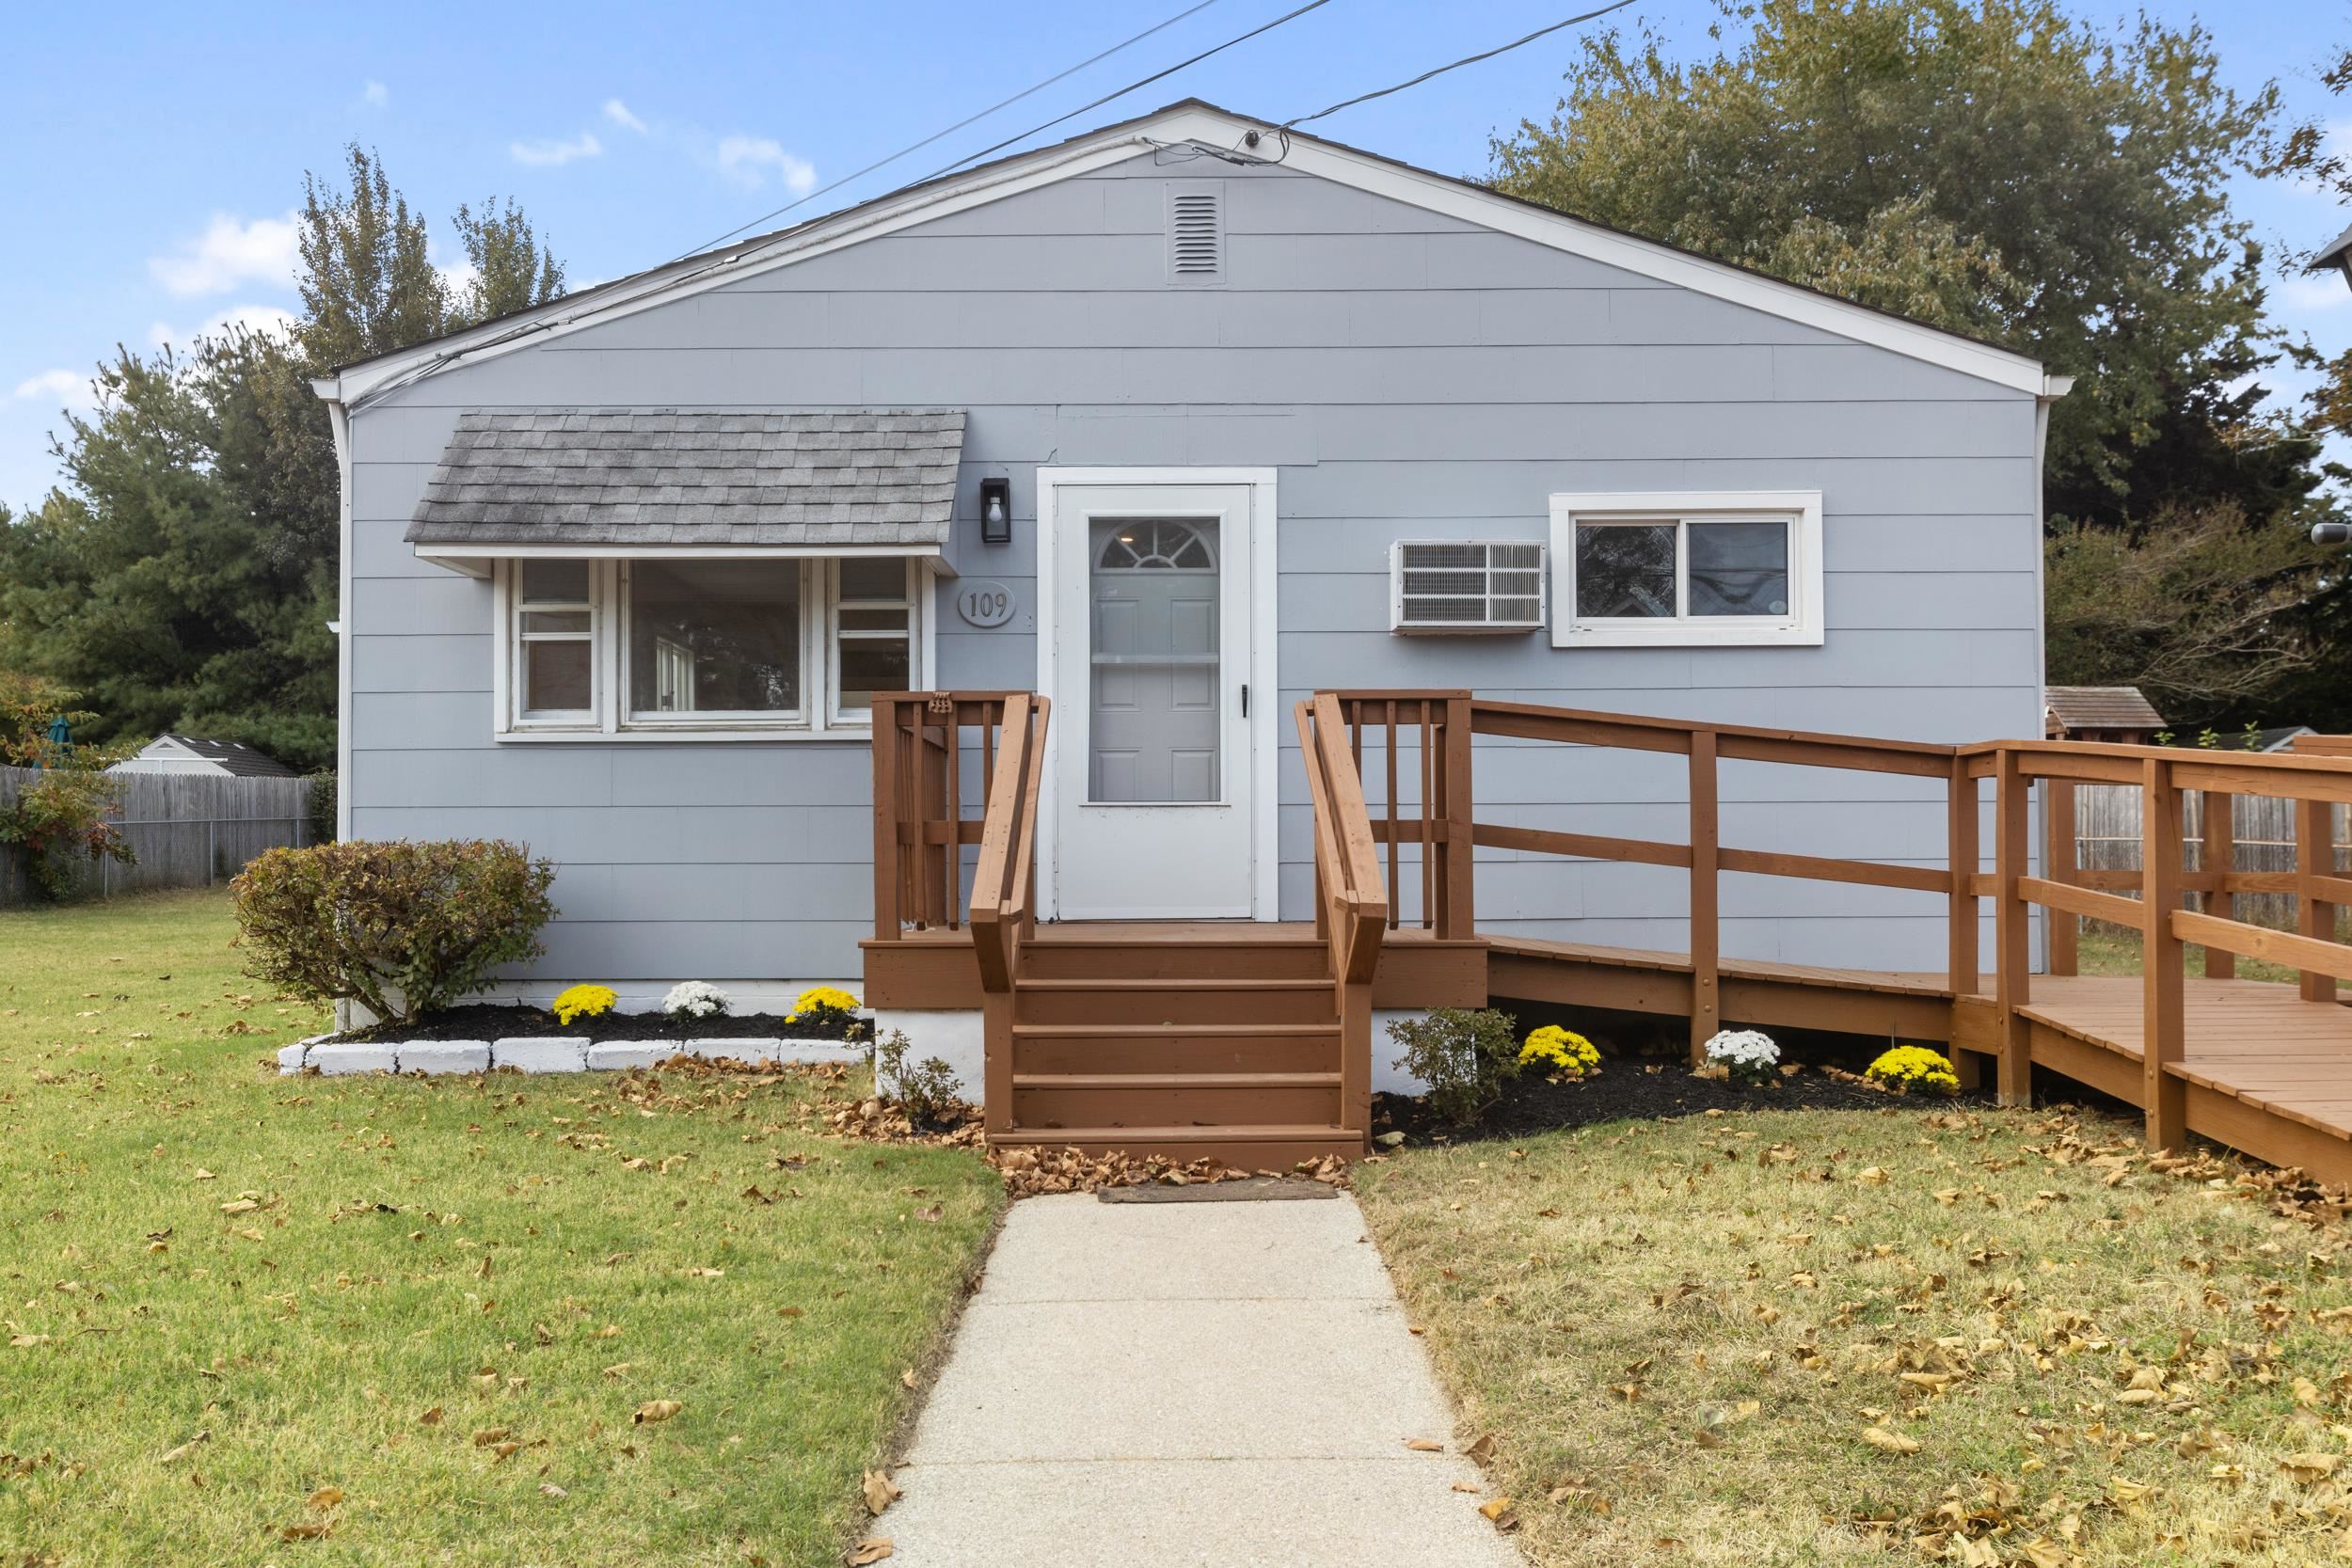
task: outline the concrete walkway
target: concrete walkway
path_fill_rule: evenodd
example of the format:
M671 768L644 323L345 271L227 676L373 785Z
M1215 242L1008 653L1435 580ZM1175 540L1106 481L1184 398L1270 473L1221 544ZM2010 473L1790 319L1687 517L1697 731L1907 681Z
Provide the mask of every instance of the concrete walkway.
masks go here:
M1453 1490L1480 1477L1457 1450L1454 1414L1428 1369L1351 1196L1327 1201L1104 1204L1089 1195L1035 1198L1015 1204L896 1480L905 1496L870 1528L897 1544L893 1568L1518 1568L1518 1555L1475 1510L1486 1496ZM1407 1449L1411 1437L1445 1443L1443 1455Z

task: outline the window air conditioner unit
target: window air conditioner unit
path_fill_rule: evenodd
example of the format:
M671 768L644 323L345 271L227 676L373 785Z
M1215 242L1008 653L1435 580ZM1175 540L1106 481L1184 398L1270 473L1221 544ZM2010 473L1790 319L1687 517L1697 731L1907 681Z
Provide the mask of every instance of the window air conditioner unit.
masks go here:
M1543 544L1524 541L1402 541L1393 546L1391 557L1391 628L1404 634L1479 634L1526 632L1546 626L1546 578Z

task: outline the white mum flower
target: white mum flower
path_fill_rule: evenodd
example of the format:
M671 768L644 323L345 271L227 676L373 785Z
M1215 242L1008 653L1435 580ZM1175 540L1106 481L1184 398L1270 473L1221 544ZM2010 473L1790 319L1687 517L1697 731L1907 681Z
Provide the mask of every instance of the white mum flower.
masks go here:
M721 989L703 981L686 981L672 988L663 998L661 1011L674 1019L703 1019L726 1014L732 1006L732 998Z
M1762 1069L1777 1067L1780 1057L1778 1047L1767 1035L1756 1030L1727 1031L1718 1033L1707 1041L1704 1050L1708 1062L1725 1067Z

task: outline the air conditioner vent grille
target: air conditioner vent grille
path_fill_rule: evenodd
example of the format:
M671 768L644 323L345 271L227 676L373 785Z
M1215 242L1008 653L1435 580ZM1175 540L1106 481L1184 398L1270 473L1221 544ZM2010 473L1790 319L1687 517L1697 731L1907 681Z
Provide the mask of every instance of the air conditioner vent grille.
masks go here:
M1402 541L1395 546L1392 560L1392 628L1401 632L1511 632L1536 629L1545 624L1544 546L1536 543L1511 541Z

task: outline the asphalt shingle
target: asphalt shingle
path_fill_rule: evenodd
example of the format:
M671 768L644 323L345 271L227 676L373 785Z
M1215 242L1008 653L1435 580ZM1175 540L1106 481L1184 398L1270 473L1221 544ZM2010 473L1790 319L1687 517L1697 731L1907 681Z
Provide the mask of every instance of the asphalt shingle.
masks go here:
M849 533L875 542L944 546L948 536L965 416L961 409L849 410L731 409L723 412L643 407L465 409L414 513L405 538L416 546L520 543L616 545L679 537L717 545L813 545L836 542Z

